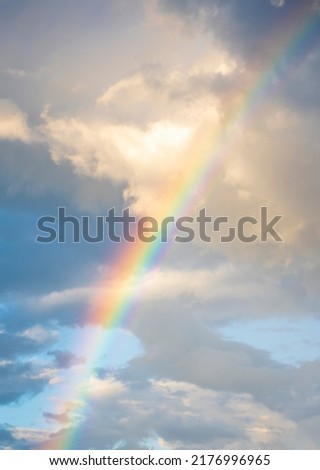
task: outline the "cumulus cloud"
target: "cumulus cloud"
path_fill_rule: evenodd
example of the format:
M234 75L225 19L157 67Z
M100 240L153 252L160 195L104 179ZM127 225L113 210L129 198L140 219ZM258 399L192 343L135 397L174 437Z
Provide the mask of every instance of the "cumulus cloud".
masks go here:
M177 173L178 157L186 146L192 134L192 130L188 126L164 121L152 125L144 132L136 128L94 121L85 122L80 119L62 119L49 118L43 129L51 149L52 158L57 163L65 160L70 162L78 174L97 179L109 179L119 184L123 182L127 184L126 198L139 198L143 195L153 197L156 204L156 199L148 189L154 186L162 175L163 179L167 178L167 164Z
M209 132L211 141L220 132L219 122L222 116L231 105L234 97L235 72L237 65L232 58L223 55L219 58L215 58L212 68L205 66L204 56L188 71L178 69L172 72L160 67L148 67L128 77L122 79L107 89L98 99L96 108L79 116L54 117L47 109L43 114L43 123L39 129L43 139L49 147L53 161L58 164L69 161L77 175L126 185L122 196L136 211L141 213L151 206L156 213L159 202L158 193L178 184L182 174L186 177L194 164L193 155L205 152L208 144L203 136L204 128Z

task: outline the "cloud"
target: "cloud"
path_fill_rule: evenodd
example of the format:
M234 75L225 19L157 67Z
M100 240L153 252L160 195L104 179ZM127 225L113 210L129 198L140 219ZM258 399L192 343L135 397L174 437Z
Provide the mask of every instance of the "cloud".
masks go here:
M42 440L48 437L48 434L42 433L38 431L24 429L22 428L18 429L8 425L0 425L0 450L11 450L16 449L23 450L30 449L34 444L38 444Z
M25 143L29 143L32 139L30 130L28 127L25 114L20 110L16 104L9 100L0 99L0 140L19 140Z
M13 436L9 430L5 428L1 427L0 430L0 448L4 450L13 448L12 447L13 443L15 443L15 440Z
M188 123L195 125L207 118L217 116L216 106L218 98L214 96L214 91L221 91L222 84L225 80L227 86L229 76L233 74L238 65L231 55L226 53L222 48L217 50L204 52L186 71L183 66L177 66L171 69L158 65L144 67L137 72L120 80L108 88L97 100L98 107L96 111L104 114L108 119L138 126L144 129L148 125L163 120ZM190 111L191 115L185 113L186 108Z
M0 450L28 450L33 449L49 437L49 433L45 431L37 430L30 428L15 427L8 425L2 425L0 428Z
M55 367L59 369L68 369L72 367L81 364L85 363L85 359L76 355L69 351L57 350L47 352L48 356L53 356L54 360Z
M19 334L12 334L4 331L0 333L0 357L4 359L13 359L19 356L31 355L36 353L40 351L45 347L51 344L53 339L55 337L53 333L48 333L45 335L42 333L40 337L38 333L35 337L35 333L37 331L33 328L23 332ZM42 330L41 327L36 328L40 331Z
M18 402L23 398L33 397L43 391L51 378L46 374L43 374L30 363L8 363L0 366L0 404L5 405L11 403Z
M42 327L41 325L35 325L30 328L26 329L26 330L19 334L19 336L24 337L41 344L42 343L50 344L50 341L55 340L56 340L58 336L58 332L56 331L51 331Z
M14 77L21 78L23 78L27 76L27 72L21 69L11 68L10 68L5 71L5 72L10 75Z
M271 0L271 4L276 7L283 7L285 4L285 0Z
M77 287L60 291L51 292L43 295L37 298L29 299L30 304L39 310L44 310L51 309L56 307L65 306L71 304L93 301L94 296L98 295L99 289L95 286L91 287Z
M141 213L151 206L156 213L159 202L158 194L166 188L176 184L180 177L192 164L194 152L201 152L201 146L208 143L200 141L204 125L211 133L211 138L220 131L219 122L222 111L232 100L233 94L226 100L227 93L231 90L237 66L230 57L218 54L211 68L205 65L204 57L187 72L183 69L169 72L163 67L147 67L136 73L120 80L106 90L97 100L97 106L89 112L78 115L56 117L47 110L43 113L43 123L39 129L43 141L48 145L52 159L58 165L69 162L78 176L101 181L111 181L117 185L122 184L126 187L122 192L125 202Z
M251 0L244 0L240 3L232 0L225 1L217 0L188 0L184 1L178 0L157 0L160 12L175 16L178 21L183 21L190 30L196 29L209 33L215 41L222 42L227 48L246 60L252 61L252 66L263 62L274 55L273 45L277 43L278 51L287 32L293 34L293 25L297 30L304 19L317 14L314 0L307 0L303 3L298 0L294 0L289 2L277 1L251 2ZM272 41L270 34L272 30Z
M136 289L142 292L141 300L161 300L162 298L173 299L183 295L189 295L202 300L229 298L232 296L239 298L244 297L254 290L257 294L262 288L257 281L255 284L253 279L241 280L235 267L231 264L222 264L213 270L203 269L189 269L157 268L149 271L147 275L133 281L129 276L118 279L111 277L106 281L106 286L81 287L59 292L53 292L37 298L29 300L35 308L40 309L66 305L105 297L107 295L112 295L117 292L121 292L123 297L130 295Z
M96 179L103 179L110 180L118 184L123 183L129 186L126 191L126 198L140 198L143 193L150 194L149 188L155 186L161 177L165 178L167 174L167 165L163 165L163 158L167 160L173 171L177 172L178 155L182 153L188 142L192 133L192 129L185 125L163 121L152 125L144 132L136 128L122 125L114 125L96 120L87 122L77 118L63 119L48 118L42 129L50 146L52 158L58 164L64 160L70 162L77 174Z
M238 394L215 391L193 385L187 382L168 380L152 380L142 383L136 388L128 387L126 383L116 382L110 377L100 382L100 394L96 393L97 381L91 383L91 398L88 403L87 412L81 423L81 433L77 433L78 439L71 443L73 449L109 449L117 446L127 449L148 448L151 439L164 448L175 449L201 449L208 448L231 449L265 449L290 448L299 444L303 448L309 448L316 445L317 439L314 434L302 438L295 422L259 403L255 402L249 394ZM61 429L57 434L52 434L43 447L49 447L58 439L70 438L76 430ZM108 427L101 424L107 421Z
M317 416L319 395L315 389L320 363L315 361L295 367L289 367L271 360L268 354L237 342L222 340L210 329L200 322L195 306L188 310L164 308L162 303L162 312L140 312L140 316L134 320L134 331L141 338L145 353L142 357L132 360L127 367L116 372L91 377L83 387L86 398L85 408L81 405L76 407L77 424L69 421L71 429L63 428L52 434L44 447L54 445L56 438L60 442L74 434L80 437L71 444L72 448L110 449L117 445L130 449L143 448L156 436L159 444L166 448L190 449L217 448L227 449L238 448L266 449L315 448L319 445L317 434L306 430L318 425L316 418L311 423L311 416ZM63 399L59 407L63 410ZM105 420L109 426L101 425Z
M305 17L311 2L272 2L192 0L152 1L92 3L70 1L58 10L48 2L15 8L8 1L0 14L1 47L5 72L0 76L4 99L0 103L1 172L0 176L1 220L1 283L0 402L18 404L17 413L24 417L34 405L31 396L48 408L38 419L56 433L19 426L20 416L13 419L15 427L0 427L2 447L27 448L66 437L68 424L82 423L76 448L142 447L155 438L160 446L171 448L319 448L319 360L292 368L273 359L264 351L220 338L216 327L236 318L242 322L255 318L319 315L319 229L317 224L318 178L318 91L319 53L307 50L304 64L289 76L273 75L280 86L264 97L263 108L256 108L244 128L236 126L226 153L217 151L230 135L225 132L268 64L295 29L289 18L298 10L297 20ZM228 215L233 222L245 214L257 216L260 205L268 205L271 214L283 214L283 244L198 244L171 247L164 255L159 269L152 269L136 283L110 277L116 246L60 245L41 246L34 243L37 217L55 213L59 204L78 215L103 213L110 207L128 205L138 213L157 212L178 198L183 180L190 182L204 173L208 185L184 185L189 198L214 215ZM112 373L100 364L83 388L88 405L72 413L64 393L78 367L90 358L66 344L70 329L80 325L84 336L92 319L90 306L116 291L124 301L138 288L139 298L129 327L141 342L144 353ZM14 58L9 52L7 31L12 30L19 25ZM121 340L111 352L114 357L123 353ZM29 30L34 31L31 58ZM24 80L26 69L35 71ZM215 165L204 166L206 159Z
M181 266L177 268L169 266L151 269L145 275L135 279L129 275L120 277L109 275L110 267L103 269L101 274L104 280L101 285L81 286L66 290L53 292L21 299L21 307L25 312L29 310L38 316L40 312L44 313L46 322L53 318L58 321L58 311L78 309L78 316L77 321L84 323L93 321L87 313L91 311L90 305L104 305L105 298L115 296L124 299L130 298L137 290L139 294L139 304L147 311L152 304L157 310L164 303L170 303L176 307L181 306L187 306L189 302L200 307L206 305L216 309L215 317L220 319L232 317L238 314L239 301L241 304L240 308L246 310L248 316L267 316L272 311L278 311L280 306L284 314L289 312L299 314L302 302L292 301L291 292L285 293L278 286L278 276L273 276L272 270L269 275L254 269L254 265L236 264L229 262L223 263L215 261L216 266L210 270L205 268ZM198 246L192 250L194 257L198 252ZM70 318L71 325L75 319L73 314ZM66 315L60 319L66 322Z
M58 414L46 412L44 412L43 415L46 419L57 422L57 423L64 424L68 423L68 422L70 418L67 412L65 413Z

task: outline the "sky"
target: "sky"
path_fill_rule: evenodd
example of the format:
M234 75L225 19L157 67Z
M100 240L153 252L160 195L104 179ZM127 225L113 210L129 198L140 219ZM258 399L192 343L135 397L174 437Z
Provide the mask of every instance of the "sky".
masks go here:
M0 449L320 449L320 294L319 227L320 3L313 0L56 0L0 0ZM65 207L68 215L90 218L93 234L95 217L128 208L136 217L194 216L203 207L212 217L227 216L233 224L242 216L259 217L261 207L268 207L269 218L282 215L277 227L283 241L222 242L216 237L208 243L197 237L190 243L115 243L107 238L100 243L73 243L69 231L66 242L39 243L37 221L42 216L57 217L59 207Z

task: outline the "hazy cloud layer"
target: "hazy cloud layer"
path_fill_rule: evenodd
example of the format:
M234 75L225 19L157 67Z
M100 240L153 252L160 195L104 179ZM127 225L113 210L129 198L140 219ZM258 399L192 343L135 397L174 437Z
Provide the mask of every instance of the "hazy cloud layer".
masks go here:
M0 168L0 401L3 423L0 427L0 447L23 449L55 446L75 435L71 448L146 448L153 445L176 449L280 449L319 448L319 358L297 357L295 364L283 363L281 356L248 345L246 336L235 342L222 337L219 329L236 321L248 324L253 320L281 322L308 319L314 330L319 327L319 228L318 224L319 176L319 22L317 2L177 0L86 2L73 0L58 7L50 1L11 1L0 4ZM283 215L279 228L283 243L205 243L196 238L192 244L174 244L161 250L159 261L136 280L129 273L115 276L115 263L124 248L122 244L36 244L37 219L44 215L56 216L58 206L66 207L69 215L106 215L109 208L130 208L135 215L170 216L182 210L193 216L203 206L212 217L227 215L233 225L242 215L260 216L260 206L268 206L269 216ZM95 332L104 324L110 298L130 299L138 291L127 334L116 332L113 340ZM270 76L266 73L307 18L311 26L291 54L284 52ZM259 333L272 339L272 330ZM284 328L283 345L289 339Z

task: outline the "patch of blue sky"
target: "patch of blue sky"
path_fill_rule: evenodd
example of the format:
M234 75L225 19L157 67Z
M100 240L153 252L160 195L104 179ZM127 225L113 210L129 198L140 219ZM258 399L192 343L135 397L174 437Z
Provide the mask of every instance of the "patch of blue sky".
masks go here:
M59 340L52 349L56 349L67 350L78 356L90 361L91 357L86 357L86 353L90 355L94 351L87 351L85 346L88 342L88 338L95 337L95 343L100 345L100 350L97 356L97 361L95 366L104 368L115 369L123 367L132 359L143 354L143 349L139 340L136 336L127 330L123 329L106 330L99 326L87 326L84 328L62 328L59 333Z
M48 352L57 350L68 351L85 360L90 360L85 355L85 345L88 340L88 336L94 337L97 343L101 345L95 364L91 364L92 372L96 369L103 375L103 371L107 372L122 368L132 359L143 354L143 349L137 337L128 331L123 329L105 330L98 326L88 326L84 328L61 328L57 342L51 348L31 357L24 357L20 359L31 361L41 369L54 369L55 365L52 361L52 356L48 356ZM60 414L56 404L62 404L72 386L70 379L74 375L74 383L77 384L77 365L69 369L59 369L56 374L60 378L57 382L49 385L40 393L32 398L24 397L20 402L0 407L1 422L6 425L22 428L36 428L53 431L57 429L57 421L48 420L44 415L45 411Z
M255 348L267 351L272 359L291 366L298 366L302 363L317 360L320 356L320 318L309 316L304 318L290 317L272 318L250 321L243 321L245 320L231 322L219 328L219 332L224 339L241 342Z

